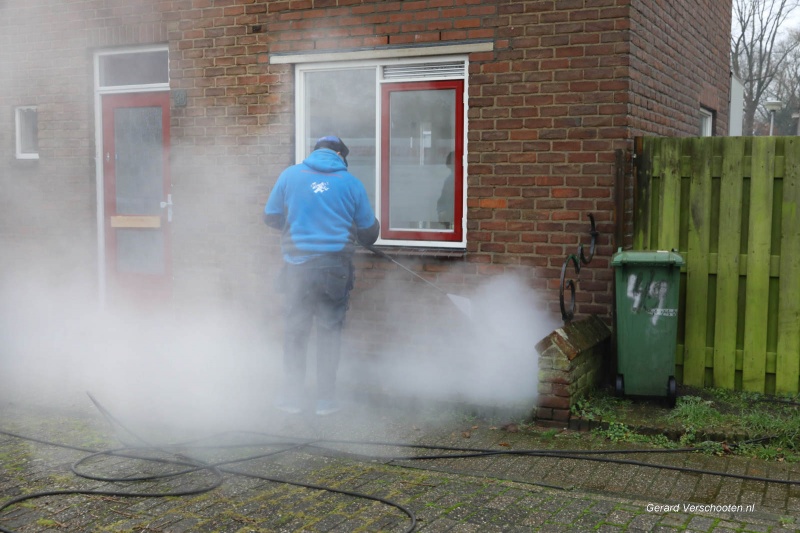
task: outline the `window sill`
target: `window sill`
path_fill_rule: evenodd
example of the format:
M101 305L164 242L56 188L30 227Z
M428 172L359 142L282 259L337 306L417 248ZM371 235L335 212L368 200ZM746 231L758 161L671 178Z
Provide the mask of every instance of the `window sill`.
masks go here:
M400 247L394 246L373 246L390 256L419 257L423 257L441 259L461 259L465 258L467 253L465 249L442 248L435 248L404 246ZM356 255L375 255L368 250L359 247L356 251Z

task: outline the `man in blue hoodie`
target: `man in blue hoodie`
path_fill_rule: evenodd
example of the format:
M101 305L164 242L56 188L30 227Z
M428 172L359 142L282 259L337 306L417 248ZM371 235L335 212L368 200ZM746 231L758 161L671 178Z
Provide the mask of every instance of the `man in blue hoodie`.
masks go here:
M302 412L308 338L315 318L317 326L317 389L316 414L327 415L339 410L335 395L336 376L340 354L342 328L354 279L352 259L356 241L370 246L378 239L379 225L362 183L347 171L348 148L339 137L328 136L318 139L313 151L302 163L289 167L280 174L263 211L266 225L282 231L281 244L284 262L278 285L285 296L284 388L275 405L284 412L297 413Z

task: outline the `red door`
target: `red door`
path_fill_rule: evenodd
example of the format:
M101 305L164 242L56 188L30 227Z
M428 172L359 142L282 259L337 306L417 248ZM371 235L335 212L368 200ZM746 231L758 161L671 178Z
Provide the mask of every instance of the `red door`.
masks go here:
M106 292L110 300L151 300L162 302L171 296L170 226L172 217L171 185L169 175L169 92L153 92L147 93L104 95L102 103L103 129L104 217L106 265Z

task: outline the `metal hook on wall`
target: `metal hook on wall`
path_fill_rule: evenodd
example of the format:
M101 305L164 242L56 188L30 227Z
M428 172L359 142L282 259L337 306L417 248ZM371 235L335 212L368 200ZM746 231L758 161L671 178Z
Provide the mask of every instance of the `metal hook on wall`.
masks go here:
M588 214L591 225L590 231L591 239L588 258L584 253L584 249L583 244L579 244L576 254L572 254L568 255L561 268L559 297L562 319L565 324L574 319L575 305L575 294L576 284L573 279L566 280L566 271L569 264L572 263L574 267L575 275L579 275L582 265L590 263L594 255L597 237L600 234L596 231L595 220L593 214ZM569 312L566 308L564 298L565 287L569 287L571 299Z

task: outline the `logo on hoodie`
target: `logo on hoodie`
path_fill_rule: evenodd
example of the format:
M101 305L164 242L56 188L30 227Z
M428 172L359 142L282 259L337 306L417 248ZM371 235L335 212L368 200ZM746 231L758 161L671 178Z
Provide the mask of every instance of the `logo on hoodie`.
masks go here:
M329 189L328 184L327 182L313 182L311 185L312 189L314 193L321 193L325 192Z

